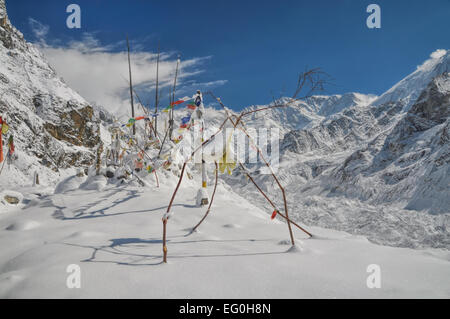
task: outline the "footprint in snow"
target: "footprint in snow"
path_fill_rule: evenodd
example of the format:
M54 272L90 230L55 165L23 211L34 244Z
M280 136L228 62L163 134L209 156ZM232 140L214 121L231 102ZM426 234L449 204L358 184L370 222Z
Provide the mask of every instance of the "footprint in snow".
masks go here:
M241 226L236 224L226 224L221 227L232 229L239 228L241 228Z
M6 230L13 231L24 231L34 229L40 226L40 223L37 222L32 220L25 220L23 221L19 221L9 225L10 226L6 227Z

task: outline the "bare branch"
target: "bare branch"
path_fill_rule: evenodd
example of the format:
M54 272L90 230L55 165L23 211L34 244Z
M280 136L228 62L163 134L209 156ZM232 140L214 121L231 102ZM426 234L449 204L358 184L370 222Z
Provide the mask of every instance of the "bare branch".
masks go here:
M320 68L312 68L314 69L307 70L299 75L296 89L291 99L297 100L302 99L306 99L320 92L324 91L327 85L331 84L331 79L330 75L325 72Z

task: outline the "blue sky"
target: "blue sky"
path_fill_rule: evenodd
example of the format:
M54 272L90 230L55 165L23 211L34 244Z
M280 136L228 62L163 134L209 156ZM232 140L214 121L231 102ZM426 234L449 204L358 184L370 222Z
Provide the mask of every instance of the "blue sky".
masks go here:
M159 39L162 51L181 55L181 59L195 61L195 66L202 70L185 79L200 84L212 83L210 88L235 110L253 104L267 104L275 96L292 94L298 74L306 67L320 67L334 78L332 86L328 87L328 94L352 92L381 94L427 59L434 50L450 48L448 32L450 28L450 0L416 1L397 0L393 1L327 0L305 1L295 0L266 1L204 0L177 1L123 0L39 0L7 0L8 13L13 24L20 29L28 40L37 41L30 24L30 17L49 27L45 35L48 44L63 46L75 39L79 41L89 32L103 46L120 43L128 33L133 42L133 46L142 51L154 52ZM72 30L65 27L66 6L71 3L80 4L82 11L82 30ZM366 8L371 2L381 5L382 29L368 29L366 25ZM125 46L110 46L109 51L125 50Z

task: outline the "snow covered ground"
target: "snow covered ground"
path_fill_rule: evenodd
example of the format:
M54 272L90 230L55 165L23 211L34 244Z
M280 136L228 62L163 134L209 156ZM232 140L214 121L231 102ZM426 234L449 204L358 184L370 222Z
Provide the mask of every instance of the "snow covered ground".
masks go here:
M168 222L168 264L162 264L162 218L174 187L175 178L163 180L160 188L150 185L146 187L108 184L102 178L84 183L84 178L73 178L59 185L60 192L54 194L52 189L20 188L23 198L20 206L3 206L0 215L0 298L117 298L315 298L319 297L328 298L450 298L450 253L445 250L419 250L378 246L361 236L318 228L309 228L314 235L311 240L295 228L298 249L291 250L286 223L270 220L270 211L262 211L232 191L227 184L220 182L212 212L196 233L188 235L190 228L197 223L204 213L204 209L194 207L198 181L186 179L174 204L174 215ZM72 264L81 266L81 289L66 287L67 267ZM368 289L366 282L368 276L367 267L372 264L379 265L381 270L381 289Z

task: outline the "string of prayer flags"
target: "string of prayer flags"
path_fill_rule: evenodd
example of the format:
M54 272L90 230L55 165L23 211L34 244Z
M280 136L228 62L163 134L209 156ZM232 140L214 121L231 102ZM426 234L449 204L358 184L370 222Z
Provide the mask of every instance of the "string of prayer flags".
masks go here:
M175 102L174 102L170 105L175 106L181 104L185 102L184 100L180 100Z
M5 123L7 122L3 120L1 116L0 117L0 129L1 127L0 134L0 163L3 162L4 159L3 154L3 147L2 134L6 134L7 130L8 132L9 126Z
M170 111L173 107L173 105L171 105L167 106L164 110L163 108L163 111L161 111L166 113Z
M192 101L194 99L183 99L176 101L172 103L163 110L163 112L170 112L168 111L172 109L176 106L186 102Z
M123 124L121 127L127 126L125 127L130 127L134 125L136 121L143 120L149 121L150 119L150 117L155 117L159 116L159 113L154 113L149 116L141 116L133 118L130 118L127 123L128 124Z

